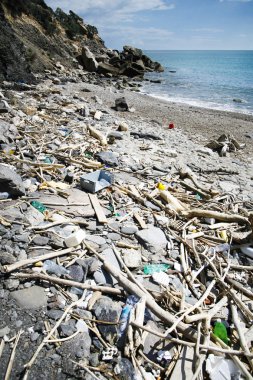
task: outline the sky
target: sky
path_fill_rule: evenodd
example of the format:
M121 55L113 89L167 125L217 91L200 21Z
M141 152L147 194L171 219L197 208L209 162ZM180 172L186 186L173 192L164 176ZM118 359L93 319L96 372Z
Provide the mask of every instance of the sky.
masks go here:
M100 35L108 48L121 49L125 45L131 45L146 50L168 50L172 49L185 50L253 50L253 0L44 0L47 4L55 10L58 6L67 13L70 9L83 18L85 22L97 27Z

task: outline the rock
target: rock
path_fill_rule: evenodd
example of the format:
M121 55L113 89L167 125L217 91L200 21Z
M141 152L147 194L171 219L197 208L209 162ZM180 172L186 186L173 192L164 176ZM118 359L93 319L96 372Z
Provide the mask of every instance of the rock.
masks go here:
M141 252L138 251L133 249L128 249L130 250L124 250L123 254L123 258L125 263L128 268L138 268L140 267L142 263Z
M91 340L89 333L90 332L82 332L70 340L63 343L62 344L60 348L59 347L58 352L64 359L64 361L69 359L70 358L73 360L77 358L82 359L84 359L89 358L90 354Z
M7 265L12 264L16 261L15 257L11 254L7 252L0 252L0 264L3 265Z
M117 378L117 379L122 380L135 380L136 378L136 373L135 369L129 359L125 358L119 358L117 364L114 369L115 374L116 372Z
M118 111L128 111L129 108L127 103L125 97L120 97L122 98L117 98L115 101L115 109Z
M64 312L61 310L56 309L52 309L48 311L47 310L47 315L50 319L55 320L57 320L61 318Z
M24 234L16 235L13 237L13 241L18 242L25 243L29 243L29 233L22 233Z
M2 99L1 101L0 99L0 113L6 113L10 111L10 107L8 103L6 102L8 101L6 101Z
M18 132L16 127L12 124L10 124L3 120L0 120L0 144L5 143L3 144L7 144L10 142L14 139Z
M168 242L164 233L160 228L154 227L153 226L143 230L136 232L136 236L140 243L148 250L153 253L157 253L160 250L162 250L166 248Z
M11 290L17 289L19 285L19 283L20 283L18 279L9 279L5 280L4 284L6 289Z
M102 245L106 244L106 242L105 238L102 237L97 235L86 235L86 240L89 241L90 241L96 244L101 246Z
M79 110L80 115L86 117L88 117L90 114L90 110L88 106L89 105L84 104L83 108Z
M122 140L123 138L123 134L122 136L121 132L116 131L112 131L106 136L109 138L113 138L117 140Z
M66 323L61 323L59 330L60 330L60 336L63 337L67 337L73 335L73 334L76 330L75 325L75 321L73 320L71 320ZM69 323L72 321L74 323Z
M138 59L142 57L143 53L142 50L128 45L124 45L126 46L123 46L123 51L125 54L132 55L133 57Z
M38 246L44 246L48 244L49 240L49 238L47 237L42 236L38 235L34 235L36 236L33 239L33 243Z
M107 73L114 75L112 76L117 76L119 74L119 70L118 68L114 66L109 63L101 62L100 61L97 68L97 72L103 74L109 74Z
M105 152L101 152L96 155L97 158L104 164L115 167L116 166L118 166L118 159L116 155L112 152L111 151L107 151Z
M128 124L124 122L120 122L118 128L119 131L128 131L129 129Z
M121 235L117 233L111 232L113 233L108 233L107 237L109 237L107 238L113 241L117 241L121 239Z
M133 225L126 225L121 228L121 232L128 235L132 235L136 233L138 230L137 225L136 227L133 223Z
M84 272L81 266L77 265L70 265L72 266L68 267L70 277L76 281L78 282L82 282L84 276Z
M84 68L90 72L96 72L98 67L98 63L95 58L94 54L90 51L88 47L83 47L82 49L81 60L83 64Z
M103 115L101 111L96 111L94 115L94 119L96 120L100 120L102 116Z
M24 216L24 221L29 223L30 225L35 226L39 225L40 223L44 221L44 215L36 209L35 208L31 206L32 207L29 207Z
M11 298L13 298L18 304L22 309L36 309L45 307L47 303L47 297L43 287L36 286L32 286L31 288L14 291L11 294Z
M101 321L114 322L118 322L121 312L121 307L118 303L114 302L108 297L103 296L94 304L93 309L95 315L97 319ZM117 325L109 325L97 324L98 328L100 331L103 338L113 346L117 338L118 331L117 330Z
M106 271L102 268L99 268L101 269L95 271L94 276L94 280L95 280L97 284L111 284L115 285L117 282L117 280L113 277ZM110 247L102 252L102 255L106 261L107 262L118 269L121 269L113 250Z
M11 330L10 329L8 326L4 326L6 327L0 329L0 338L3 338L4 336L9 334Z
M237 184L230 181L221 181L220 180L219 185L223 191L223 192L230 193L238 194L240 190L240 186Z
M13 196L20 196L25 195L25 189L23 185L22 180L19 174L12 170L8 165L0 164L0 192L7 192Z

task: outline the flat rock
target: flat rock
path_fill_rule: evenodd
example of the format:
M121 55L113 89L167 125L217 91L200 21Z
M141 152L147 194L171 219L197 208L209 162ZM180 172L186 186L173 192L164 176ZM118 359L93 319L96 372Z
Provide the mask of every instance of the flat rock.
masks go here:
M111 151L107 151L105 152L101 152L96 155L96 156L102 163L113 167L118 166L118 159L116 155L112 152Z
M14 291L11 293L11 297L16 301L21 308L26 309L35 309L45 307L47 304L47 297L43 287L36 286L32 286L32 287L25 289Z
M95 280L97 284L111 284L115 285L117 282L118 281L107 272L102 268L101 268L95 272L94 275L94 280ZM113 250L110 247L102 252L102 255L106 261L106 262L115 267L118 269L121 269L117 259L115 255Z
M138 229L137 226L133 225L124 225L126 226L122 226L121 231L123 233L128 235L132 235L136 233L137 231L138 233Z
M142 253L138 251L133 249L127 249L129 250L124 250L123 257L125 263L128 268L132 268L132 269L140 267L142 263L141 254Z
M239 185L234 183L230 181L221 181L220 180L219 185L224 192L228 192L228 193L230 192L238 194L240 189L240 186Z
M97 235L86 235L86 240L89 241L90 241L96 244L101 246L102 245L106 244L106 240L102 237Z
M114 302L108 297L103 296L94 304L93 308L94 314L95 312L96 319L103 321L112 322L118 322L122 309L118 302ZM106 341L113 345L117 337L118 332L117 329L117 325L109 325L97 324L98 327L102 335Z
M20 196L25 195L25 189L23 184L22 179L19 174L18 174L8 166L3 164L0 164L0 192L7 192L13 196Z
M167 244L167 240L165 235L163 231L159 228L153 226L143 230L136 232L136 236L139 242L148 250L153 253L155 253L160 250L166 248Z
M79 358L88 358L90 354L91 340L89 333L90 332L82 332L70 340L63 343L59 349L58 351L60 355L64 358L64 361L70 358L74 360L74 359Z

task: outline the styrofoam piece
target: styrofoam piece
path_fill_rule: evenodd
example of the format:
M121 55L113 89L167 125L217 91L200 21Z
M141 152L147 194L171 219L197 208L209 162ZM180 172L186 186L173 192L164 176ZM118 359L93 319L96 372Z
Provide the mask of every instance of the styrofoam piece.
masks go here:
M164 360L168 361L172 359L172 357L170 351L166 351L160 350L158 353L157 360L160 361Z
M80 182L82 189L89 191L87 192L95 193L98 191L110 186L113 182L113 178L112 174L106 171L102 170L97 170L97 171L87 174L81 176L80 178Z
M153 274L152 275L152 279L157 283L161 285L168 286L170 282L170 277L164 272L158 272Z
M240 248L242 253L249 257L253 259L253 246L251 245L247 246L245 246Z
M65 239L65 243L67 247L74 247L80 245L83 240L84 240L86 236L85 231L84 232L81 228L80 230L76 231L70 235Z
M209 375L211 380L231 380L232 378L241 379L240 372L239 368L235 365L233 361L229 359L224 359L224 357L218 356L216 356L212 354L210 354L207 359L206 362L206 370Z
M114 355L115 356L116 356L118 352L118 349L115 347L111 347L109 348L108 348L102 352L102 360L104 361L108 360L112 360Z

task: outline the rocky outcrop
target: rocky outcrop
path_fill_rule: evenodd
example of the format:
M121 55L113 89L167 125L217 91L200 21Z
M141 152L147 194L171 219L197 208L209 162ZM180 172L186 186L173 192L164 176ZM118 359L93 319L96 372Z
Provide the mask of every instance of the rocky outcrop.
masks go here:
M146 71L163 71L162 65L153 61L144 54L141 49L125 45L122 52L106 48L95 27L84 23L83 19L71 11L67 14L58 8L55 12L45 4L44 0L25 0L18 2L14 0L0 0L0 81L5 79L21 82L29 82L34 80L36 73L40 73L46 70L54 70L57 62L67 68L77 68L80 64L87 72L96 72L101 75L112 76L142 77Z

